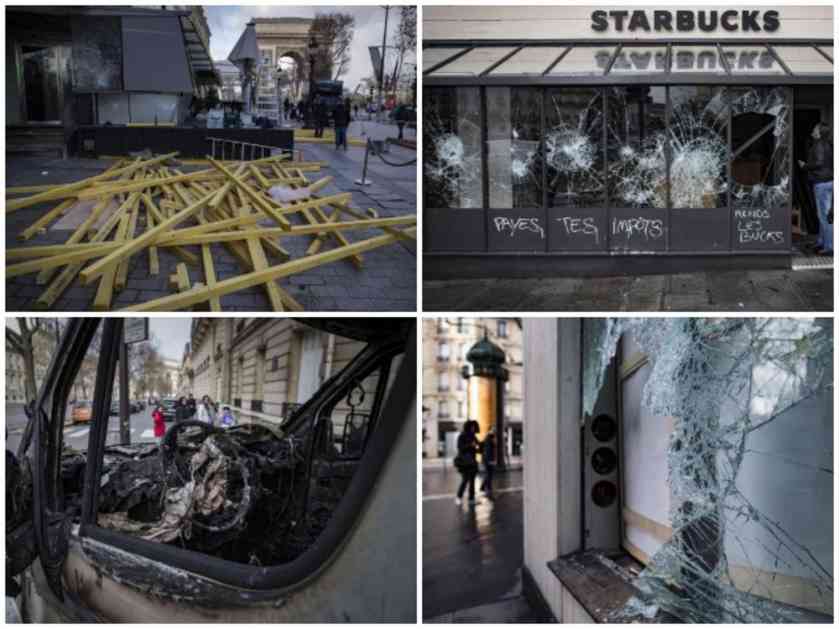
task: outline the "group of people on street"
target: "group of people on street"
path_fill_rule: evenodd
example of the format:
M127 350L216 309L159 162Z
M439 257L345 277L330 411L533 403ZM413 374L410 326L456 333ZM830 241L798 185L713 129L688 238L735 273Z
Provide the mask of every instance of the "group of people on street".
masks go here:
M348 151L347 132L349 125L352 120L352 107L350 99L346 98L338 103L331 111L327 103L318 100L314 104L314 136L318 138L323 138L324 129L330 125L330 116L335 130L335 144L336 150L341 148ZM356 117L357 115L357 105L356 107Z
M219 413L218 407L207 394L203 396L200 403L197 403L191 392L188 397L184 396L178 399L175 405L175 422L178 423L193 419L213 426L218 425L226 429L236 425L236 420L229 406L224 405ZM166 433L165 419L162 406L158 403L152 414L154 429L154 436L161 439Z
M477 420L467 420L457 440L457 455L453 463L462 477L455 501L457 505L461 505L464 494L468 488L468 499L470 505L474 505L476 501L475 494L475 481L479 471L478 455L480 455L484 470L484 475L481 490L488 499L493 500L492 483L496 461L496 449L495 434L491 431L482 442L478 438L480 428Z

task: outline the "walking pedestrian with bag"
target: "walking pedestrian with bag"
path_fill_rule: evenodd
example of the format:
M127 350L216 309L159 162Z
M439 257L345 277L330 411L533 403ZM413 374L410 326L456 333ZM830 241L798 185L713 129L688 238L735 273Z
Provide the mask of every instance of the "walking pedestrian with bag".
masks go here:
M461 482L455 499L456 505L461 505L464 492L468 489L470 506L475 504L475 480L478 470L477 455L480 449L480 445L477 436L479 428L478 422L474 420L466 420L463 429L457 440L458 453L454 460L454 464L461 476Z

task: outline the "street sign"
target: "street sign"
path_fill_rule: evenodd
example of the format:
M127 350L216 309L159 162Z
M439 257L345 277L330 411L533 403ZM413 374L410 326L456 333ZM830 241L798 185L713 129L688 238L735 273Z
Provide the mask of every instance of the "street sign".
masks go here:
M149 337L149 318L141 317L139 318L126 318L124 322L124 344L130 344L147 341Z

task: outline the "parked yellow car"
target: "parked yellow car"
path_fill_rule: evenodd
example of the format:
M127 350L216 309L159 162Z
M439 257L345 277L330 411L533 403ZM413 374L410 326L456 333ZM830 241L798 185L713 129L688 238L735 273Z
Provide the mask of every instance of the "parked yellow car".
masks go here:
M71 414L72 424L81 423L85 423L90 421L92 417L92 405L91 401L78 401L73 404Z

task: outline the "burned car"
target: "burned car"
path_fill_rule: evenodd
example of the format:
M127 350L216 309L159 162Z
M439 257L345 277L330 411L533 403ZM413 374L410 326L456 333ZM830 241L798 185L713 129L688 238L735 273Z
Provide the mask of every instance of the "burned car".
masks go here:
M191 419L170 425L160 441L106 445L109 413L123 323L119 318L104 320L87 452L64 446L61 409L99 320L72 320L49 369L17 453L7 452L7 595L16 595L22 618L28 621L232 622L349 621L415 621L416 445L415 325L413 320L305 320L306 325L363 342L361 350L280 423L256 420L225 428Z

